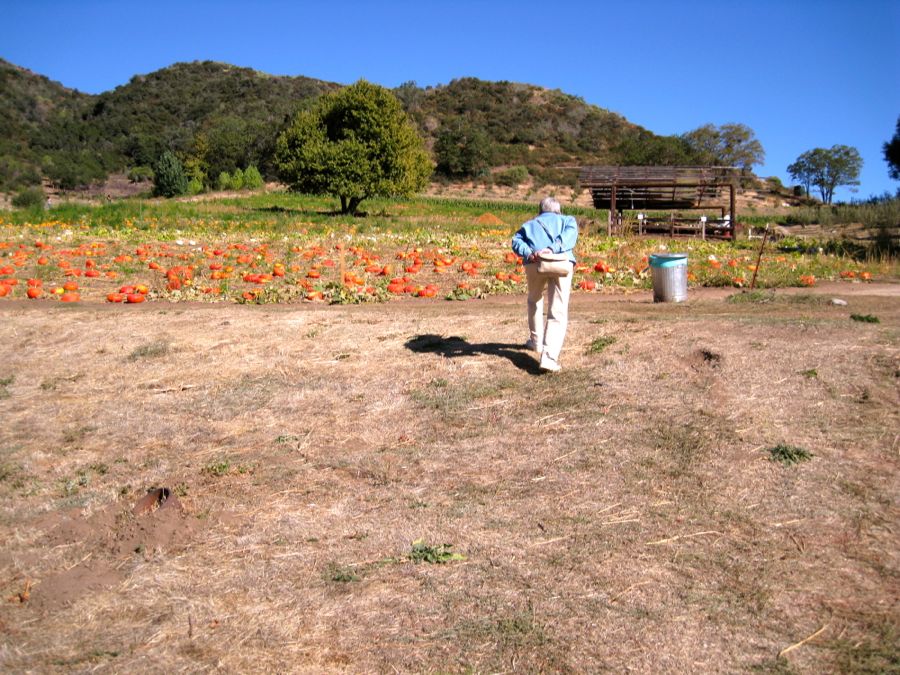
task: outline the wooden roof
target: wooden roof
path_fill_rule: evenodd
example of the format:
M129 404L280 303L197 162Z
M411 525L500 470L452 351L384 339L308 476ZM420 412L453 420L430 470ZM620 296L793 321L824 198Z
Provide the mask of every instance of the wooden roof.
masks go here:
M723 188L728 187L733 190L741 173L740 168L730 167L686 166L588 166L581 169L579 180L581 186L591 190L595 208L611 208L614 201L618 209L697 209L722 205Z

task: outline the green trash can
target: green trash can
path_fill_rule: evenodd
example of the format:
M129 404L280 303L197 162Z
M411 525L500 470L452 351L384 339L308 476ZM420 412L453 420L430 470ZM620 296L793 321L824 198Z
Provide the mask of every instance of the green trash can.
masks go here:
M651 254L649 258L652 280L654 302L684 302L687 298L687 253L667 253L665 254Z

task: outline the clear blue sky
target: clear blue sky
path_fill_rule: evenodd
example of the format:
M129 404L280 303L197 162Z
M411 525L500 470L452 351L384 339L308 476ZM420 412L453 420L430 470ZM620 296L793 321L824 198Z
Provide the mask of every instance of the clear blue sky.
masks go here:
M390 88L412 79L421 86L442 84L463 76L524 82L561 90L618 113L658 134L682 133L707 123L741 122L752 128L766 150L766 162L756 172L789 180L785 167L806 150L840 144L856 146L865 161L858 194L839 189L836 199L862 198L900 188L888 175L880 147L893 135L900 111L900 0L754 0L510 1L457 0L452 2L333 0L329 2L219 1L0 0L0 56L83 92L98 93L126 83L133 75L151 72L179 61L218 60L275 74L302 75L346 84L362 77Z

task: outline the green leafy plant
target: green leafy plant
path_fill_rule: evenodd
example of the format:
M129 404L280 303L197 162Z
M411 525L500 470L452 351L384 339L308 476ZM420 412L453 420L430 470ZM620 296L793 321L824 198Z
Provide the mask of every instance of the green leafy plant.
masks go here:
M418 563L442 564L454 561L466 560L466 557L460 553L452 552L452 544L442 544L437 546L427 545L423 539L418 539L412 543L411 552L406 556L411 562Z
M229 473L231 469L231 463L227 460L218 460L220 461L213 462L205 466L201 471L201 473L217 477L223 476Z
M792 465L804 461L808 461L814 456L806 450L800 447L783 444L778 444L768 450L771 461L777 461L786 466Z
M588 347L585 353L592 354L597 354L599 353L616 342L616 338L613 336L601 336L594 339Z
M880 323L880 319L874 315L868 314L864 315L858 314L851 314L850 319L857 322L868 323L873 323L875 324Z

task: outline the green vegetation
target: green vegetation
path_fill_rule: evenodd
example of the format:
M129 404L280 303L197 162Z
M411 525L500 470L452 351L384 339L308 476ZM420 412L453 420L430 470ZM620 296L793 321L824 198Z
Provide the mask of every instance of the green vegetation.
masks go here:
M851 314L850 319L857 322L868 323L880 323L879 317L869 314L864 315L858 314Z
M479 176L488 168L491 158L491 142L484 129L475 126L464 119L458 118L451 121L438 132L434 145L434 151L437 173L450 178L473 178Z
M182 164L173 153L166 151L162 155L153 170L154 176L154 195L169 198L185 194L188 190L188 180Z
M830 149L818 148L802 153L787 169L792 178L803 184L809 196L810 186L818 187L823 202L831 204L835 188L844 185L859 185L859 175L863 162L856 148L844 145L834 145Z
M601 336L593 340L586 351L589 354L597 354L599 353L616 342L616 338L613 336Z
M411 562L418 563L443 564L448 562L465 560L466 556L452 551L452 544L443 544L435 546L426 544L422 538L413 542L410 552L407 557Z
M365 199L381 196L409 196L424 187L431 172L431 166L422 142L397 99L386 89L361 80L356 84L322 98L312 110L300 112L278 139L276 145L276 161L281 179L298 192L333 195L340 199L342 214L356 214L359 204Z
M734 166L749 170L755 165L763 163L765 155L762 145L756 138L752 129L742 124L725 124L718 128L711 124L707 124L685 134L683 138L689 148L699 159L699 163L706 165Z
M43 191L40 187L35 187L31 188L26 188L20 191L12 200L12 206L16 208L25 209L42 208L46 201L46 197Z
M769 449L770 459L781 463L786 466L809 460L814 456L803 448L784 444L780 444Z
M883 148L883 152L884 158L888 165L889 176L895 180L900 180L900 117L898 117L895 132L893 136L889 141L884 143Z

